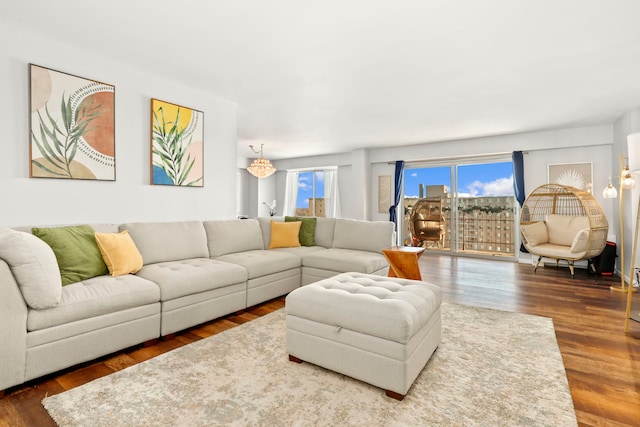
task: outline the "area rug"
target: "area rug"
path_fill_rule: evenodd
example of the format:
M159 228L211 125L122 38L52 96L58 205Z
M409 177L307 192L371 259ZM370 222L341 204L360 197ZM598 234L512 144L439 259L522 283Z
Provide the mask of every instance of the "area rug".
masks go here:
M388 398L381 389L307 363L289 363L285 348L285 314L284 309L70 390L44 399L43 404L56 423L62 426L199 426L225 425L252 426L328 426L347 425L370 426L576 426L577 422L562 360L551 319L529 315L449 304L442 304L442 342L402 402Z

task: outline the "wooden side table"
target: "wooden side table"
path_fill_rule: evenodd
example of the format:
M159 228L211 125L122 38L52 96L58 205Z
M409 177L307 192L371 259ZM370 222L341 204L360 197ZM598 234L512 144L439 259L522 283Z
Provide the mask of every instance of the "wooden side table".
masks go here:
M397 246L386 249L383 249L382 252L390 266L388 274L388 277L394 277L417 280L422 280L418 260L424 252L426 248L420 247Z

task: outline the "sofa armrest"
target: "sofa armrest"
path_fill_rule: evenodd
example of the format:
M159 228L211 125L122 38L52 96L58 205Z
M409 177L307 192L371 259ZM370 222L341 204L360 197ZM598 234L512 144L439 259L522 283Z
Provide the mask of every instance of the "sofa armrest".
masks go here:
M27 328L27 307L17 284L7 263L0 259L0 343L0 367L0 390L23 383L25 379Z

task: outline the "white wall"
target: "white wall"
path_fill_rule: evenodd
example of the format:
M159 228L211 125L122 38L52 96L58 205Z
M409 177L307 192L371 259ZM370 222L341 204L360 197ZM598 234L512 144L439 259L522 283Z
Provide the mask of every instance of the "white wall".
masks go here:
M109 50L84 51L50 40L45 36L4 23L0 28L0 39L4 40L0 54L0 117L3 117L0 164L0 192L3 202L0 211L0 224L10 226L32 224L54 224L92 222L162 221L194 219L223 219L236 217L236 185L228 185L237 181L236 105L230 102L192 87L166 80L109 60ZM29 178L29 134L28 67L30 63L115 85L116 115L116 181L90 181ZM150 185L150 101L152 97L204 111L205 149L204 188L192 188Z
M613 228L617 234L621 234L619 217L620 211L619 207L621 191L618 180L620 173L619 163L620 155L628 156L627 135L633 133L640 132L640 109L636 109L627 112L614 124L614 144L612 152L612 175L616 176L613 182L618 191L618 199L613 199L615 214L613 221ZM624 222L624 247L625 277L628 282L630 270L630 264L633 247L633 239L635 227L635 219L638 214L637 210L638 206L638 200L640 193L640 176L635 175L636 183L636 188L632 190L624 190L623 202ZM621 257L616 260L616 267L618 271L621 271L620 265ZM635 267L640 267L640 259L637 259ZM618 247L618 255L622 252Z
M343 200L343 217L364 219L367 215L374 220L388 220L388 213L377 213L377 187L379 175L393 175L395 160L419 161L466 156L508 153L517 150L525 151L525 192L528 193L538 186L547 182L547 165L555 163L593 162L593 192L605 211L609 220L613 215L611 202L602 197L602 191L608 182L608 178L611 174L613 134L613 125L595 126L489 137L454 141L447 141L381 149L367 149L370 174L365 184L353 177L353 170L349 179L340 179L341 194L345 193ZM274 162L280 170L329 166L349 166L354 158L360 163L362 157L359 152L353 157L350 152L337 155L282 160ZM361 213L360 204L367 201L368 213ZM354 209L345 209L345 200L349 200Z

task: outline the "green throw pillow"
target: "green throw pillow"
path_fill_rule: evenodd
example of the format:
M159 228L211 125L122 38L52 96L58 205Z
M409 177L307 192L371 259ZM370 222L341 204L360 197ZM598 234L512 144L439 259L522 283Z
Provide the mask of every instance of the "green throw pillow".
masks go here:
M32 228L32 234L40 238L51 247L56 257L60 271L63 286L98 276L109 274L95 239L95 230L89 225L74 226L50 228Z
M285 222L301 221L302 223L299 234L299 239L301 246L315 246L315 231L317 218L313 217L295 217L285 216Z

